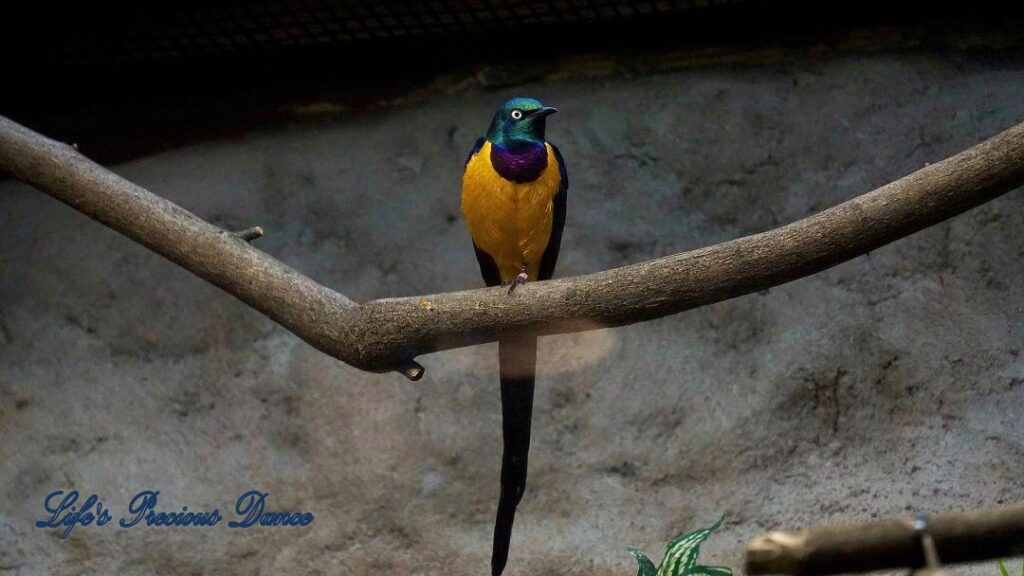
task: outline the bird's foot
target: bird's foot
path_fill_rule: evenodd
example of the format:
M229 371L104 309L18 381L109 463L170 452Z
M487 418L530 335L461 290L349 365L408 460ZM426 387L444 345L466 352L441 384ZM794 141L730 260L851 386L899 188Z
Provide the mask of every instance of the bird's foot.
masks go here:
M528 281L528 276L525 265L521 271L509 284L508 294L511 295L517 286L524 284Z

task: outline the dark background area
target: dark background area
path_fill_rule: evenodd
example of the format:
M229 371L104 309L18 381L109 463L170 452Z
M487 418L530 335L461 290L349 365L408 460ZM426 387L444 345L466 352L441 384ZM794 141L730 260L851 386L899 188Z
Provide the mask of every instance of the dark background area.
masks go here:
M206 138L236 134L255 125L268 125L299 120L290 107L298 103L327 100L344 104L349 114L429 85L440 74L490 70L479 77L485 88L497 89L540 76L544 69L557 67L565 57L594 54L623 58L666 51L716 54L705 66L730 54L803 47L825 51L901 49L939 52L969 49L1007 54L996 49L1023 36L1022 8L995 1L945 3L920 1L680 0L669 1L565 0L554 2L504 2L481 0L415 2L273 1L246 2L221 0L125 5L114 3L26 3L6 8L0 44L0 75L14 81L0 95L0 111L63 141L90 141L91 157L104 162L121 161ZM985 37L975 47L961 45L972 33Z

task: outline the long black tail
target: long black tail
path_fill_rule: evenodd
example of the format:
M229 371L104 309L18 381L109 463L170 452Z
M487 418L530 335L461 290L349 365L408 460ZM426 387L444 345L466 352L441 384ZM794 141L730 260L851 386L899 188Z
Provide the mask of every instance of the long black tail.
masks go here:
M537 343L536 336L502 339L499 343L499 366L501 389L503 435L504 445L501 472L501 489L495 525L492 558L492 576L499 576L505 567L508 555L515 510L523 495L526 482L534 390Z

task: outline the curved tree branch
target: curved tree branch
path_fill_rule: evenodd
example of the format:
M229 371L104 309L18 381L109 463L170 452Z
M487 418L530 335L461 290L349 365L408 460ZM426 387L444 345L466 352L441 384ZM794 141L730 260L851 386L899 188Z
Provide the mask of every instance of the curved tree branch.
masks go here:
M92 162L67 145L51 140L0 116L0 168L173 261L249 304L321 351L358 368L378 372L396 370L414 380L422 376L423 368L413 360L420 354L493 341L510 332L554 334L625 325L656 318L764 289L816 273L968 210L1024 184L1024 124L1020 124L969 149L866 194L786 226L700 249L592 274L525 284L510 297L502 288L488 288L415 297L381 299L359 304L303 275L240 239Z

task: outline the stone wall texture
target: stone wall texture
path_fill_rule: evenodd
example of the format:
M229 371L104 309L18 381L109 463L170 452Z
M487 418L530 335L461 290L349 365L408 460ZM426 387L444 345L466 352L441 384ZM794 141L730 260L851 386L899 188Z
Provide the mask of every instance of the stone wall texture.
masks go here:
M24 184L1 182L0 195L0 574L437 574L460 576L487 572L502 440L495 345L426 355L423 381L363 373L325 356L224 293ZM626 575L636 573L629 544L657 558L669 538L725 516L725 526L704 545L704 562L741 568L743 542L762 531L931 511L953 511L1014 502L1024 487L1024 198L1018 190L971 212L805 280L633 327L542 338L529 487L518 514L508 574ZM712 244L785 224L858 195L1024 121L1024 63L994 55L885 51L826 56L805 51L757 64L685 67L656 73L561 74L489 91L470 78L418 98L339 118L250 131L236 138L199 143L113 167L116 172L226 228L264 227L256 246L356 300L462 289L482 284L458 204L462 162L498 105L511 95L532 95L563 110L548 122L548 136L566 156L571 180L568 217L558 275L582 274ZM300 529L77 528L68 539L35 527L47 492L73 488L98 495L118 514L140 489L158 489L163 510L228 510L246 489L269 491L271 509L313 511L314 525ZM958 572L994 575L994 565L977 565Z

